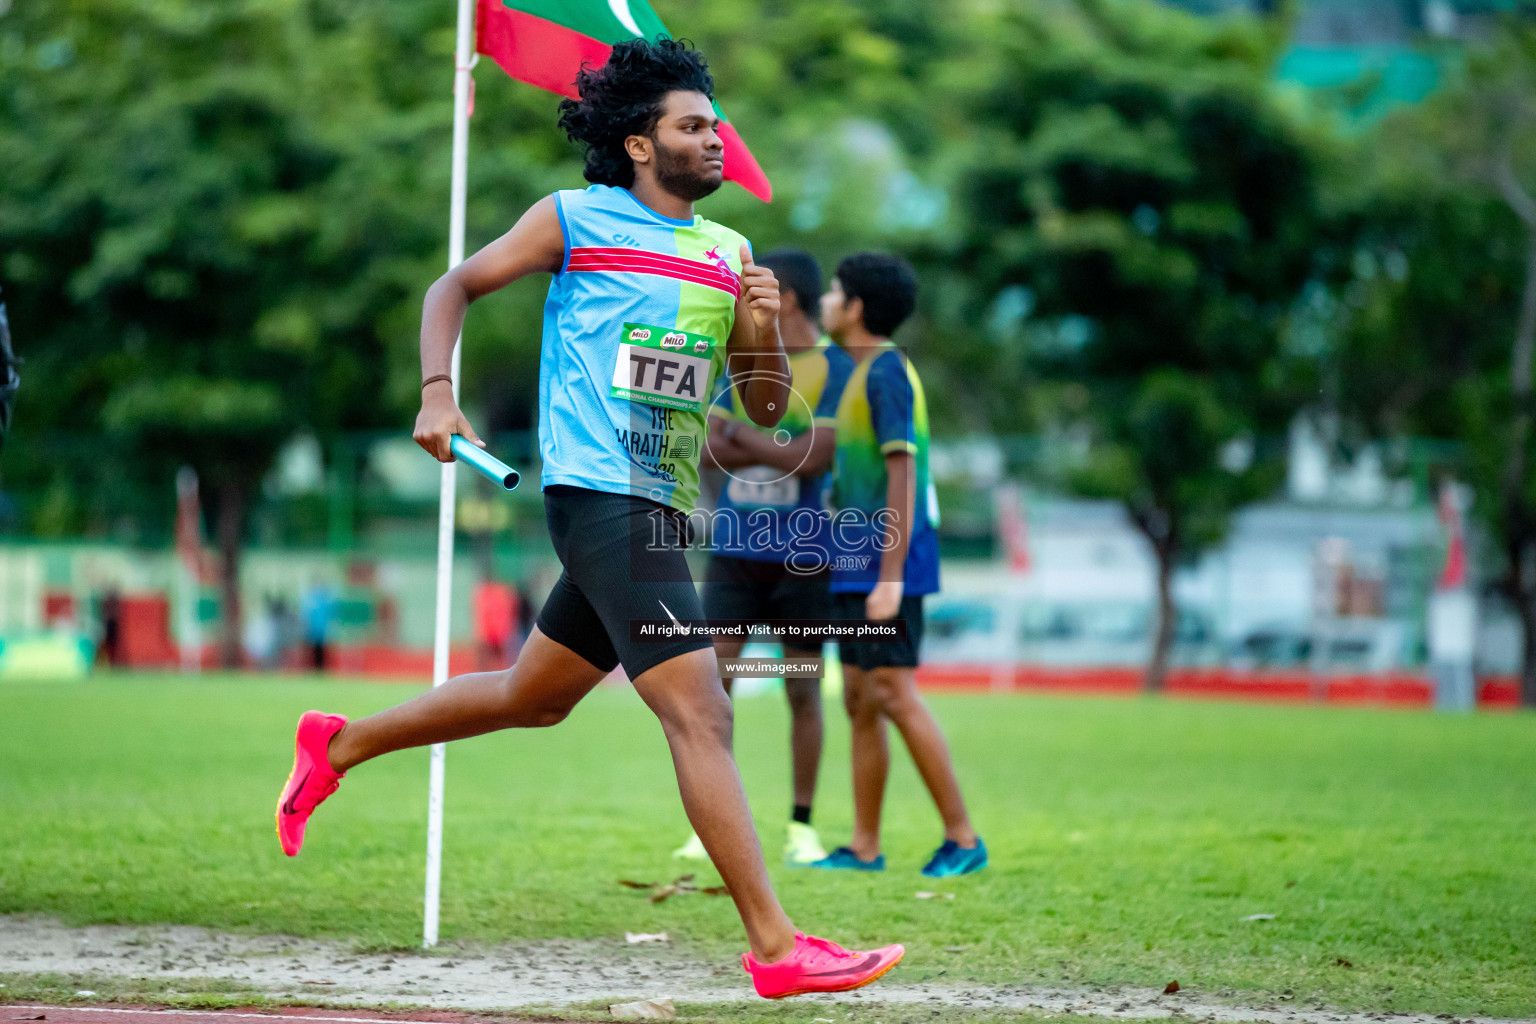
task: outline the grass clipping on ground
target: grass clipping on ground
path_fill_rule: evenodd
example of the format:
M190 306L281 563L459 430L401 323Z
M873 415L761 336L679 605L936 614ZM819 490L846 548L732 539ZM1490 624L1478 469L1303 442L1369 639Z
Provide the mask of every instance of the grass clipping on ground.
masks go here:
M906 942L903 981L1159 986L1177 976L1187 991L1371 1009L1521 1016L1536 1010L1536 873L1529 868L1536 825L1536 720L1524 715L1439 716L1421 713L1147 700L1076 700L1007 696L934 696L972 815L991 850L992 866L980 875L935 884L917 871L941 837L936 815L897 738L887 799L884 874L789 871L775 862L790 804L786 707L770 694L737 702L736 749L781 898L799 927L854 947ZM272 833L272 806L290 764L293 721L309 706L360 715L410 697L412 687L212 677L198 681L110 676L77 687L0 685L0 803L7 819L0 851L0 912L45 911L72 923L168 923L340 939L368 948L410 948L419 934L427 753L402 752L356 769L313 821L302 857L283 858ZM613 881L676 877L669 852L688 835L661 729L630 689L601 688L557 728L487 736L449 748L442 925L444 937L490 942L668 932L687 955L731 961L745 947L730 899L649 899ZM828 847L846 841L851 823L846 719L832 701L815 823ZM701 870L700 889L720 881Z

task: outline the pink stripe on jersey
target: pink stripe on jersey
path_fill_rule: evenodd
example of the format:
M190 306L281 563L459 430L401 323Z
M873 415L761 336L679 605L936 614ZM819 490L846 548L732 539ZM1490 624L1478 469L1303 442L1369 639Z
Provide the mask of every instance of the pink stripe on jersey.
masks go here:
M707 264L679 257L630 248L592 247L572 247L566 270L570 272L599 272L644 274L667 277L715 288L733 295L740 295L739 277L727 267Z

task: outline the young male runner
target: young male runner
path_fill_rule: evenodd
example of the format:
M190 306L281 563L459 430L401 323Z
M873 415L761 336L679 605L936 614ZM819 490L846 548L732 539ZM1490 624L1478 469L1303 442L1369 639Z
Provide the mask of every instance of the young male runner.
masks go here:
M838 544L832 586L837 618L847 620L899 620L905 623L905 642L840 641L846 708L850 716L855 818L853 840L814 865L823 868L883 871L880 835L882 801L889 767L886 721L895 723L941 815L945 839L921 872L936 877L966 874L987 866L987 852L969 819L942 732L915 688L915 673L923 627L922 596L939 590L937 511L928 470L928 424L924 391L915 369L889 338L915 308L917 278L909 265L894 256L866 252L843 260L822 302L823 324L857 362L839 405L836 444L833 533Z
M821 269L812 255L799 249L776 249L757 262L772 271L780 284L779 328L792 373L791 398L777 430L759 430L739 413L735 387L727 387L710 409L707 456L728 474L718 501L713 524L713 546L702 601L708 618L756 623L787 619L826 619L830 617L830 531L825 502L834 448L837 405L854 361L819 331L817 319L822 290ZM823 740L820 678L785 678L784 683L791 714L793 804L784 850L786 863L804 867L827 856L810 821ZM716 654L724 660L739 657L745 642L739 638L715 637ZM786 658L819 658L821 643L801 646L785 643ZM685 860L707 856L696 834L673 854Z
M422 326L423 402L413 436L439 460L449 460L452 433L479 441L453 399L446 373L469 302L532 273L554 274L545 311L540 384L540 438L545 506L554 547L565 568L511 670L461 676L400 706L349 723L343 716L309 712L299 719L294 769L278 803L277 826L285 853L298 854L308 816L353 766L391 751L512 728L556 725L616 664L623 664L636 690L660 720L669 744L685 809L735 901L751 945L742 960L759 994L770 997L859 987L887 972L904 954L900 944L860 953L797 932L774 895L731 750L732 714L708 639L680 635L661 643L636 643L630 621L703 618L683 554L681 518L696 503L705 403L729 349L746 411L756 423L773 424L788 401L787 370L777 328L778 288L770 272L754 266L742 236L693 214L693 202L715 191L722 181L722 144L711 100L713 82L701 55L685 45L666 39L619 43L603 67L578 74L579 101L561 102L561 127L586 146L586 191L561 191L536 203L508 233L438 280L426 294Z

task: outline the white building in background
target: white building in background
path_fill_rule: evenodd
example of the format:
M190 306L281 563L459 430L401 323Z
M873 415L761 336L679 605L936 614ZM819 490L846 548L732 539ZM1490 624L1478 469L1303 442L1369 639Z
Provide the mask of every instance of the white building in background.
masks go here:
M1439 529L1433 514L1424 510L1344 510L1276 502L1240 511L1226 542L1175 576L1175 591L1181 610L1176 656L1181 663L1327 667L1342 670L1379 671L1422 662L1424 604L1433 578ZM1149 655L1155 610L1155 564L1146 542L1116 504L1035 495L1027 503L1029 568L1020 574L998 564L946 562L943 593L933 600L928 658L934 661L1011 661L1065 665L1140 664Z
M1412 483L1388 477L1380 451L1367 447L1346 465L1329 459L1325 428L1299 418L1290 436L1286 495L1239 511L1224 542L1175 575L1175 592L1182 611L1174 657L1179 663L1369 672L1424 666L1428 654L1428 603L1446 546L1434 508L1416 502ZM1146 662L1155 620L1155 564L1147 544L1117 503L1076 499L1025 490L1027 568L1012 571L1006 552L993 563L945 560L942 593L933 599L924 659L937 663L1028 663L1050 665L1134 665ZM1478 615L1478 670L1497 673L1514 671L1521 651L1517 623L1485 607ZM993 474L966 474L960 469L995 465L972 440L934 458L935 473L947 468L979 485Z

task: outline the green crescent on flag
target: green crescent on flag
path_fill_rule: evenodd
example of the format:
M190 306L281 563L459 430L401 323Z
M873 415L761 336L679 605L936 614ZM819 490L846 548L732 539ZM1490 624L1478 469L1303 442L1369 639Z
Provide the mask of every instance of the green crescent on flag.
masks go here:
M645 0L477 0L477 51L493 59L513 78L560 95L576 98L575 77L583 63L602 66L614 44L634 37L652 39L670 32ZM721 136L725 142L723 175L765 202L771 200L772 188L767 177L716 103L715 108L722 118Z

